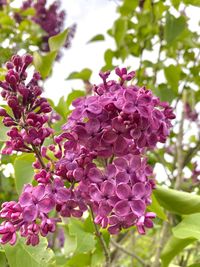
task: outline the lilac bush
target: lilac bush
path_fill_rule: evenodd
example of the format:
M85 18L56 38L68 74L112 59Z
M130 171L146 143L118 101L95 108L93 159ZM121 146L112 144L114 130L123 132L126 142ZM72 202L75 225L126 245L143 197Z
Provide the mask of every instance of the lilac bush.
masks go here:
M7 70L5 81L0 82L1 94L12 112L5 109L0 109L0 116L4 117L3 122L5 126L10 128L7 134L9 138L2 152L8 154L17 152L34 153L36 159L33 165L35 172L34 178L36 186L29 184L25 185L18 202L13 201L3 203L0 213L0 217L4 220L0 227L1 238L0 243L4 244L9 242L12 246L16 241L16 232L19 231L20 235L26 238L26 243L34 246L39 243L39 235L44 236L55 231L57 222L61 221L61 217L81 217L86 210L91 211L95 216L94 222L109 231L110 234L118 234L121 230L135 226L140 234L145 234L146 228L152 228L155 214L146 210L151 203L151 195L155 185L152 168L148 163L148 159L146 154L148 150L153 150L158 142L164 143L169 133L171 121L175 117L171 108L167 102L161 102L150 90L128 83L135 77L135 72L129 72L124 68L116 68L115 72L120 81L108 80L110 72L100 73L102 83L93 87L93 95L79 98L73 102L73 110L67 121L62 128L62 133L58 136L54 136L54 132L49 123L52 119L52 115L57 119L46 99L41 96L42 90L39 84L40 76L36 71L30 80L28 76L27 68L32 62L32 58L29 54L22 57L15 56L6 64ZM52 140L51 144L44 143L47 138Z

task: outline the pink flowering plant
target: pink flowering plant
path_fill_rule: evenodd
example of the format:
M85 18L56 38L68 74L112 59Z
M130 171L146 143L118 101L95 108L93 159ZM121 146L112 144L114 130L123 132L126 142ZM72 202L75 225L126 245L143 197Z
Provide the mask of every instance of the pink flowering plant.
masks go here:
M0 267L95 267L170 267L174 266L191 267L200 266L198 253L200 236L200 159L199 75L199 54L198 34L189 28L190 9L199 6L198 1L188 0L172 1L124 0L119 3L117 10L118 17L107 32L114 42L105 52L104 57L105 63L99 72L99 76L93 80L93 72L87 67L80 71L71 73L66 80L78 79L83 81L83 88L69 92L58 100L57 104L47 97L49 88L47 78L54 74L54 62L59 59L55 67L62 68L62 58L65 54L63 47L68 49L76 29L74 25L64 30L66 14L64 10L65 1L28 0L19 3L20 8L16 7L15 1L0 1L0 48L2 68L0 68ZM86 44L92 47L95 43L106 39L107 35L97 34ZM100 60L100 55L95 55L95 60ZM62 78L58 76L56 87ZM80 54L75 60L82 61Z
M45 236L56 231L56 224L64 218L74 217L81 218L86 211L91 211L94 223L105 229L111 234L117 234L122 230L135 226L140 234L145 234L147 228L152 228L156 214L146 210L152 202L151 198L152 190L156 187L151 166L148 163L147 151L154 149L158 142L164 143L169 134L171 122L175 117L169 104L160 100L144 87L139 87L129 83L135 76L135 72L128 72L126 68L116 68L115 72L118 77L117 81L109 79L110 72L99 72L103 83L93 86L93 95L78 98L72 102L73 109L66 122L62 127L62 134L54 136L54 131L49 125L52 109L46 98L42 97L42 89L39 84L41 77L38 72L34 72L32 77L28 79L28 68L34 59L28 54L21 57L15 54L6 64L7 72L5 76L5 81L0 82L2 98L6 101L10 112L2 107L0 111L4 126L9 128L7 134L9 138L2 150L3 154L9 155L16 152L33 153L36 159L33 164L35 184L25 184L18 201L3 202L0 216L3 220L0 227L1 244L9 243L15 245L17 238L17 232L26 239L26 244L34 246L39 244L40 236ZM45 141L51 137L52 142L46 146Z

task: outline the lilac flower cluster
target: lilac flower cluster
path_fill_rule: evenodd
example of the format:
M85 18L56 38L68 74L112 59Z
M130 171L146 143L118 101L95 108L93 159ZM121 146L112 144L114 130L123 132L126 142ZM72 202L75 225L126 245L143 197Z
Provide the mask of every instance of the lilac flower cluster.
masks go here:
M33 21L39 25L45 31L45 35L42 37L42 41L41 46L42 51L47 52L49 51L48 39L53 36L58 34L63 30L65 17L66 17L66 14L64 10L60 10L60 2L58 1L53 2L48 8L47 5L47 1L45 0L39 0L35 1L31 0L28 0L23 2L22 9L26 10L27 9L31 7L35 9L36 13L35 14L32 18ZM66 48L70 47L71 41L73 39L76 29L76 25L72 25L69 29L68 37L66 41L65 46ZM16 19L20 22L22 19L20 15L19 14L15 14Z
M0 116L4 116L3 123L6 127L11 127L7 134L9 138L3 150L3 154L11 154L13 151L30 152L43 144L44 140L51 135L52 129L45 126L45 125L49 118L47 114L51 111L51 107L45 98L41 97L42 91L41 87L38 85L41 78L39 73L35 72L29 82L26 83L27 77L26 69L32 62L33 58L29 55L25 55L24 57L17 56L13 56L10 62L7 62L6 67L8 70L4 81L0 81L0 87L2 88L1 95L8 105L8 110L0 108Z
M195 121L194 122L198 120L198 114L196 110L194 109L193 111L189 103L187 101L184 106L185 117L189 120L191 121Z
M34 163L36 187L30 184L25 186L18 202L13 201L4 203L0 212L0 217L5 220L0 226L0 232L2 236L0 243L4 244L8 242L12 245L16 243L16 230L26 239L28 244L35 245L39 244L39 235L45 236L55 231L56 223L60 221L60 217L75 217L80 218L87 209L91 210L95 217L95 223L108 230L112 234L117 234L123 229L136 226L140 234L145 234L145 228L153 228L154 213L146 211L147 206L151 204L151 194L155 186L152 169L148 164L145 154L148 149L154 149L157 142L165 142L171 126L170 120L174 118L172 110L167 103L162 102L147 89L127 84L134 76L134 72L127 72L126 68L116 70L116 74L120 77L120 81L108 80L109 72L99 74L104 82L94 88L94 95L76 99L73 103L74 108L60 135L53 138L52 144L44 147L44 140L52 134L52 130L45 124L51 117L50 108L46 100L40 96L41 90L38 85L39 74L34 74L32 79L27 85L25 82L27 75L25 70L33 59L27 55L22 58L17 56L13 57L11 62L7 63L8 72L5 82L1 82L0 86L3 88L2 95L13 112L13 116L9 115L5 109L1 109L1 115L6 126L12 127L8 134L11 138L2 152L22 151L35 154L37 159ZM55 219L50 216L52 210L56 211ZM53 154L53 158L49 155Z

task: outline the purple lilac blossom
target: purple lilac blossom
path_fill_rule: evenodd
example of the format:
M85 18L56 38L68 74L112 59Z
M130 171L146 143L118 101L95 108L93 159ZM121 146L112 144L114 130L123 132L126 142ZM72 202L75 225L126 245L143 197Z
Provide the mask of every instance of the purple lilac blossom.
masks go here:
M110 72L100 73L103 83L94 87L94 95L76 99L73 103L74 108L67 123L63 127L63 132L52 140L52 144L45 146L44 141L52 135L52 129L46 126L52 117L51 109L46 99L41 97L42 89L38 86L39 74L35 73L29 83L26 82L27 76L26 68L32 61L32 57L27 55L23 57L15 56L6 64L8 71L5 81L0 83L2 90L1 95L7 102L13 113L13 116L9 115L5 109L0 109L0 116L4 117L3 121L4 125L12 128L8 133L9 139L3 152L9 154L15 151L34 153L36 157L33 167L36 172L34 178L37 185L25 185L18 202L13 201L3 203L0 216L4 221L0 226L0 243L4 244L8 242L12 245L16 243L16 231L20 232L21 236L26 238L26 244L36 246L39 242L39 235L45 236L49 233L55 232L56 224L63 217L75 217L80 218L88 208L92 209L95 215L95 223L108 230L110 234L118 234L121 230L135 226L140 234L145 234L146 228L152 228L155 214L147 211L147 206L151 204L151 195L155 185L152 168L147 162L146 151L154 149L158 142L164 143L168 135L174 115L170 106L153 95L151 91L134 85L128 85L127 82L134 78L135 72L128 72L125 68L115 69L120 81L108 80ZM56 210L56 219L50 216L52 210ZM53 153L54 159L49 158L49 152ZM49 160L46 165L43 160Z
M51 5L47 6L47 1L45 0L39 0L35 1L31 0L28 0L23 2L23 4L21 8L25 10L29 8L34 8L36 13L33 17L32 15L32 20L39 25L43 29L45 33L42 38L41 46L41 50L45 52L49 52L49 48L48 39L51 37L60 33L64 28L64 21L66 17L66 14L64 10L60 10L61 5L60 1L54 1ZM76 24L73 24L73 25L69 27L68 36L64 46L65 48L69 48L71 46L71 42L74 37L76 30ZM18 13L14 15L16 16L15 17L18 22L20 22L24 19Z

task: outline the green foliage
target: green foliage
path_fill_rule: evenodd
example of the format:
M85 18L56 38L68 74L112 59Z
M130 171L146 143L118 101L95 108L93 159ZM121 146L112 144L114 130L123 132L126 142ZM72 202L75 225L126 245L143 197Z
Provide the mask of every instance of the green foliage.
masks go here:
M165 32L165 38L167 42L168 45L170 45L179 37L186 27L186 22L184 17L182 16L178 17L180 18L175 18L174 16L169 13L167 13L166 21Z
M1 141L6 141L8 138L6 132L7 134L8 129L9 128L5 127L1 120L1 117L0 119L0 130L1 128L0 133L0 141L3 142Z
M176 190L171 189L162 187L161 186L157 186L157 188L154 192L155 195L157 199L161 206L170 211L177 214L181 214L182 215L195 213L200 212L200 196L185 192L181 192Z
M103 34L99 34L97 35L96 35L91 39L87 42L90 43L98 41L102 41L106 39L105 38Z
M167 220L166 214L164 213L163 209L159 204L154 194L152 196L152 203L150 207L149 205L149 210L155 213L156 213L156 214L159 218L163 220Z
M181 239L177 238L173 236L172 235L164 247L163 251L162 252L161 258L162 262L162 267L168 267L170 262L171 262L173 258L177 255L186 247L190 244L194 242L196 240L191 238Z
M73 101L74 100L80 97L81 97L85 96L85 92L80 90L74 90L70 93L69 94L67 98L67 99L66 103L68 110L70 106Z
M9 264L9 267L25 267L29 266L34 267L54 267L54 261L55 261L54 257L54 253L48 248L47 247L47 241L45 238L41 238L40 243L37 247L27 246L25 242L24 243L24 238L19 238L19 239L16 245L14 246L7 245L3 246L4 250L5 250L5 254Z
M86 231L87 230L83 228L83 224L79 221L75 219L70 219L70 221L68 225L70 235L75 237L76 239L76 246L75 253L79 254L80 253L87 253L94 249L96 242L96 241L93 234Z
M192 214L184 217L182 221L175 227L172 230L175 237L178 238L182 239L191 238L195 239L200 240L200 213L195 213L197 214Z
M16 189L18 193L19 194L20 194L23 188L24 184L32 183L34 172L32 165L35 160L35 158L33 154L22 154L15 159L14 163L15 179Z
M86 68L84 69L79 72L74 72L70 74L67 78L67 80L80 79L84 81L89 81L90 78L92 74L92 71L90 69Z
M37 71L40 72L41 75L43 79L47 78L50 74L52 69L53 62L55 61L57 55L57 51L54 51L50 52L45 55L41 55L37 52L34 53L34 65Z
M169 85L170 85L172 90L177 94L178 92L178 88L180 77L180 75L181 71L180 66L177 66L171 65L167 67L164 70L165 76Z
M48 41L49 45L50 51L59 51L61 47L65 44L68 34L68 29L66 29L66 30L54 36L50 37Z

